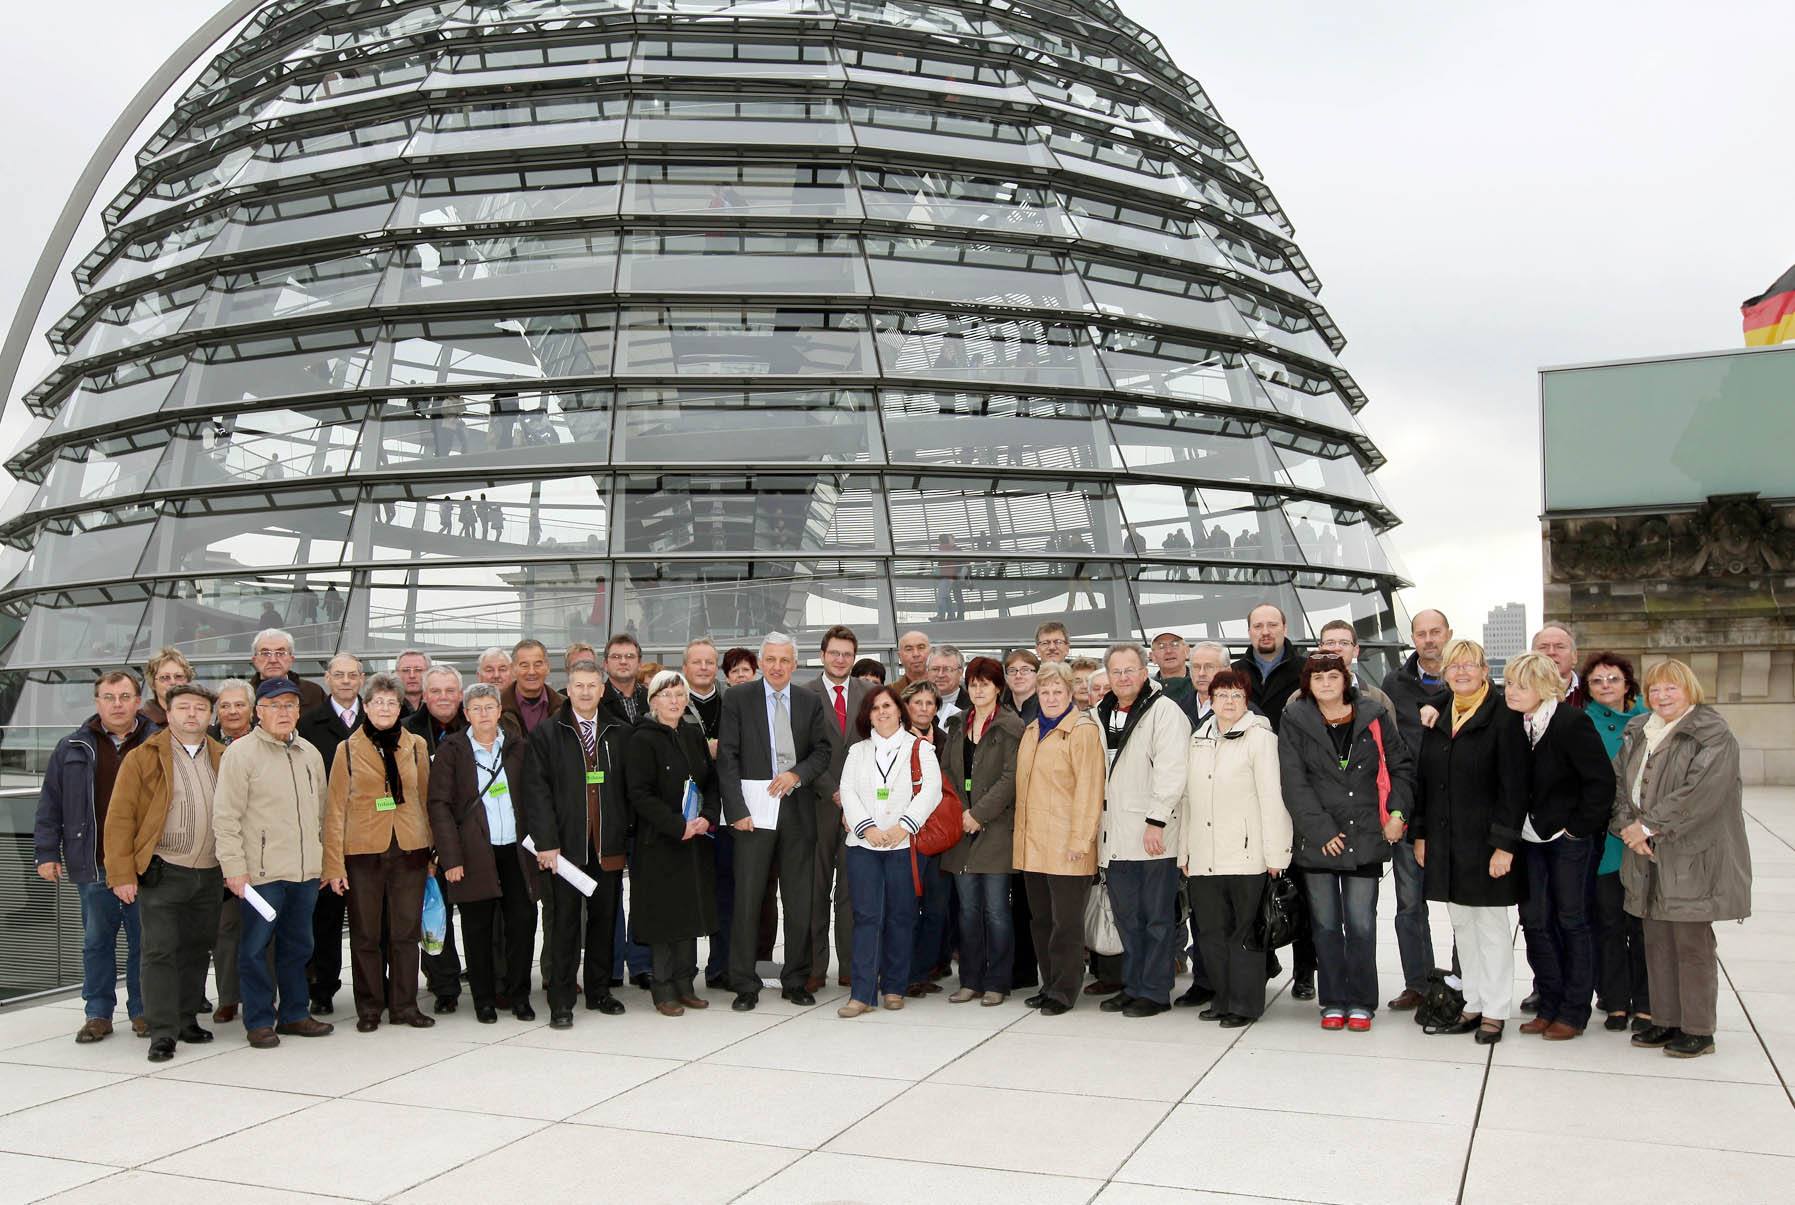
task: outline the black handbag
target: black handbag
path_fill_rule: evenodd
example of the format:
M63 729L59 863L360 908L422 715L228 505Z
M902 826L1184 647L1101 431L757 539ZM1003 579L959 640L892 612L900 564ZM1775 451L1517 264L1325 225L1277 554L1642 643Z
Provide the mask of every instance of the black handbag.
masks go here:
M1291 943L1299 929L1307 920L1302 896L1292 875L1288 871L1275 877L1269 876L1251 932L1243 943L1244 948L1253 952L1268 952Z
M1435 969L1430 971L1423 1000L1415 1011L1414 1021L1430 1034L1435 1034L1459 1023L1464 1011L1466 1002L1463 991L1448 985L1446 971Z

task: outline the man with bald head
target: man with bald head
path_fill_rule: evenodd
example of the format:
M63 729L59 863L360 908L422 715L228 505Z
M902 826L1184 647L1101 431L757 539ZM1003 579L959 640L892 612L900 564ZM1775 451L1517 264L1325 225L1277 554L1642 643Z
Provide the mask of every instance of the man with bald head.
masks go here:
M893 684L901 696L912 684L928 682L927 665L932 648L932 644L927 634L919 630L910 630L900 636L897 652L903 675Z
M1574 636L1565 628L1558 625L1547 625L1534 635L1531 644L1531 651L1545 655L1555 664L1565 685L1566 693L1563 701L1569 705L1581 709L1587 701L1587 692L1577 672L1577 646Z

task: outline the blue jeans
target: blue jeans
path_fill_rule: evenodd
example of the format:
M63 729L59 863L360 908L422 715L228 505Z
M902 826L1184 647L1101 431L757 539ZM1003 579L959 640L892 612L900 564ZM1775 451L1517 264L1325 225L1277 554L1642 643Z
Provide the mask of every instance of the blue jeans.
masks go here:
M1425 994L1434 959L1427 903L1424 890L1424 872L1415 859L1413 844L1405 839L1393 844L1392 871L1398 909L1394 923L1405 988Z
M246 901L239 901L242 926L238 962L244 1026L248 1031L307 1019L310 999L305 969L313 948L312 916L321 884L316 879L303 882L277 881L256 886L256 891L276 912L276 918L269 922ZM265 953L271 941L275 948L272 981Z
M86 1018L112 1020L117 1004L116 946L119 929L123 927L127 943L126 976L127 1014L132 1020L144 1014L140 974L141 926L137 903L122 904L109 888L102 873L97 883L77 884L83 923L83 996Z
M1123 992L1133 998L1169 1006L1174 977L1174 959L1180 933L1177 912L1177 895L1180 883L1176 859L1167 857L1148 860L1112 860L1103 871L1123 948L1122 961Z
M917 903L913 887L909 849L879 850L850 845L844 855L854 915L854 926L851 959L852 999L873 1005L880 994L903 996L909 987Z
M942 940L954 887L950 878L939 873L939 855L919 855L917 859L917 869L922 885L922 896L916 900L918 916L914 929L914 939L909 976L910 985L930 982L931 972L942 960ZM906 848L904 858L907 867L910 853Z
M1547 843L1525 842L1524 855L1529 892L1519 909L1528 958L1539 997L1538 1017L1580 1029L1587 1028L1595 986L1596 960L1589 902L1595 867L1600 855L1602 833L1594 837L1572 838L1567 835Z
M1010 898L1010 872L998 873L965 873L951 876L959 901L960 923L960 983L963 988L981 992L1009 993L1012 985L1015 937Z
M1377 1005L1376 936L1376 913L1380 879L1376 877L1303 870L1317 957L1319 1002L1322 1009L1357 1009L1374 1013Z

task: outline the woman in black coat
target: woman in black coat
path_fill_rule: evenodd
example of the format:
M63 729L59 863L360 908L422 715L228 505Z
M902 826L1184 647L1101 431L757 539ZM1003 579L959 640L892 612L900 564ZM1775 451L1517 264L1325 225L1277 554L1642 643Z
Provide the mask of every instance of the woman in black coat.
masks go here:
M1489 685L1487 660L1480 644L1456 639L1444 650L1444 676L1452 693L1449 704L1422 737L1415 813L1411 818L1416 857L1424 870L1427 899L1447 902L1462 972L1465 1009L1457 1023L1428 1030L1434 1033L1474 1033L1482 1045L1499 1041L1513 1005L1513 921L1508 909L1526 897L1525 871L1515 862L1527 809L1528 747L1520 718Z
M717 911L712 830L721 817L717 779L702 731L695 725L682 723L689 695L682 674L669 670L656 674L649 686L649 710L629 735L625 756L627 791L634 814L636 846L631 877L632 899L631 917L634 939L652 948L651 995L659 1012L667 1016L681 1016L686 1008L706 1008L709 1002L696 995L697 939L717 931Z
M1302 875L1316 947L1323 1029L1368 1031L1375 1011L1378 989L1375 958L1377 897L1383 865L1391 856L1391 841L1400 839L1409 802L1411 762L1392 717L1381 704L1356 692L1346 662L1335 653L1310 655L1299 673L1298 697L1283 710L1279 731L1279 768L1284 803L1291 816L1294 830L1292 864Z
M1596 979L1596 948L1591 905L1596 870L1603 849L1617 779L1593 719L1564 701L1565 687L1555 664L1541 654L1527 653L1510 660L1505 670L1505 704L1521 717L1530 749L1528 812L1522 828L1528 895L1520 904L1520 916L1539 1003L1537 1016L1519 1029L1555 1041L1578 1037L1588 1025Z

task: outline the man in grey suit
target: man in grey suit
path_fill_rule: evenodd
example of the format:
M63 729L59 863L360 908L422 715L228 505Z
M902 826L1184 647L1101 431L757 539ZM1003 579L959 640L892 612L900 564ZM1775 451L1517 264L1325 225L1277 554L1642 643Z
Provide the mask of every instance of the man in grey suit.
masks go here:
M857 638L852 629L839 625L829 628L822 638L823 675L805 685L823 700L832 752L828 770L814 784L817 803L816 869L811 917L814 948L806 989L814 993L826 983L829 951L828 934L832 893L834 902L835 940L839 976L845 983L850 963L853 916L845 872L845 830L839 796L839 778L849 747L853 742L854 720L871 685L851 674L857 654Z
M718 769L724 816L734 829L735 908L729 971L736 995L732 1008L746 1012L756 1007L760 983L755 964L761 902L772 865L778 864L785 929L782 997L803 1006L816 1002L806 984L812 961L812 900L814 883L817 810L815 784L828 770L832 750L828 721L820 696L791 686L798 654L790 636L775 632L764 639L760 653L761 679L733 686L724 697L719 737ZM743 781L770 782L766 793L780 800L777 826L772 832L757 827L744 800Z

